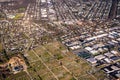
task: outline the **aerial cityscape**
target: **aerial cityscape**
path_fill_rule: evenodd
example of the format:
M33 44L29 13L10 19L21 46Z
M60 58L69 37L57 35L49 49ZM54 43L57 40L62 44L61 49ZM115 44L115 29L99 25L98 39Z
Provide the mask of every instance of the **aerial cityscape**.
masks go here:
M120 0L0 0L0 80L120 80Z

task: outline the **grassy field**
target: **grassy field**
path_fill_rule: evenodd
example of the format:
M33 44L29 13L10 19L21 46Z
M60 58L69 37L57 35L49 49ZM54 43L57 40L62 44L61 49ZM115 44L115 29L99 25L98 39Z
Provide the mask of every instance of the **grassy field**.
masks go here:
M93 74L88 74L88 73L92 68L86 61L73 54L66 49L66 47L59 42L52 42L54 43L49 43L34 49L27 52L28 54L27 58L28 58L30 65L28 69L28 71L31 77L35 80L58 80L56 79L61 80L77 80L75 79L82 80L97 80L100 75L100 80L103 80L104 76L105 77L102 72L100 72ZM26 78L22 80L28 80L26 79L30 80L26 77ZM15 80L20 80L23 78L19 79L16 79L15 77ZM26 75L22 75L20 76L24 76Z
M30 80L29 76L24 72L19 72L21 73L11 75L4 80Z
M38 60L37 56L34 54L32 50L28 52L27 51L28 57L27 57L29 61L29 63L31 63Z
M68 51L67 51L66 47L59 42L55 42L47 44L46 44L35 49L34 49L33 53L35 50L35 52L42 60L47 66L55 75L60 80L74 80L73 76L74 77L77 78L81 80L96 80L98 76L102 76L104 77L102 72L101 74L97 73L93 75L89 75L87 72L91 70L92 67L85 61L83 59L79 58L75 55ZM40 75L43 80L47 80L49 77L49 80L54 80L55 78L52 73L41 63L40 62L40 61L37 61L38 60L39 60L38 57L36 55L33 57L33 55L31 55L31 51L30 50L29 58L33 58L33 59L34 61L37 60L35 61L37 62L33 62L30 64L34 64L34 66L32 65L30 65L34 68L35 67L35 71L38 71L36 72L30 70L31 74ZM43 66L45 67L37 67L39 64L39 66ZM37 77L32 75L33 79L34 78ZM61 67L60 62L62 62L62 66ZM36 56L37 58L34 58ZM76 60L77 58L77 62ZM31 60L29 61L31 62Z

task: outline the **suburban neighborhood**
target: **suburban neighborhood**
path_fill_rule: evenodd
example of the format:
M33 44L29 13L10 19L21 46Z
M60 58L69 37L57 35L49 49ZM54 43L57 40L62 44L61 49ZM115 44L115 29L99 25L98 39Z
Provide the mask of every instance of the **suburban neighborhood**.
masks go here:
M120 80L120 0L0 0L0 80Z

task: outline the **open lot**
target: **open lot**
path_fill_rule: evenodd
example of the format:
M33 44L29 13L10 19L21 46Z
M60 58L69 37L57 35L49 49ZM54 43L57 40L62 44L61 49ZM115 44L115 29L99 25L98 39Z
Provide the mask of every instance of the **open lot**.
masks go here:
M46 44L28 52L28 56L27 57L29 61L30 65L30 68L28 68L28 72L29 72L33 79L53 80L69 80L76 79L85 80L83 79L92 80L97 80L97 76L103 76L103 77L100 78L103 79L104 77L104 75L103 73L99 74L101 73L90 74L87 72L90 72L91 68L92 68L85 60L81 59L77 56L73 54L72 53L67 51L64 45L63 45L58 42L54 42L52 43Z
M4 80L30 80L29 76L24 72L19 72L21 73L11 75L7 78Z

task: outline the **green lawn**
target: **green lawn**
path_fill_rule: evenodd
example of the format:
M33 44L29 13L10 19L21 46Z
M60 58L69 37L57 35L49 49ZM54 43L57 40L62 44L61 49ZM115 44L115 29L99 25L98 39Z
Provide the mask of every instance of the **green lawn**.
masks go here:
M23 14L21 13L17 13L14 18L16 20L21 19L23 16Z

